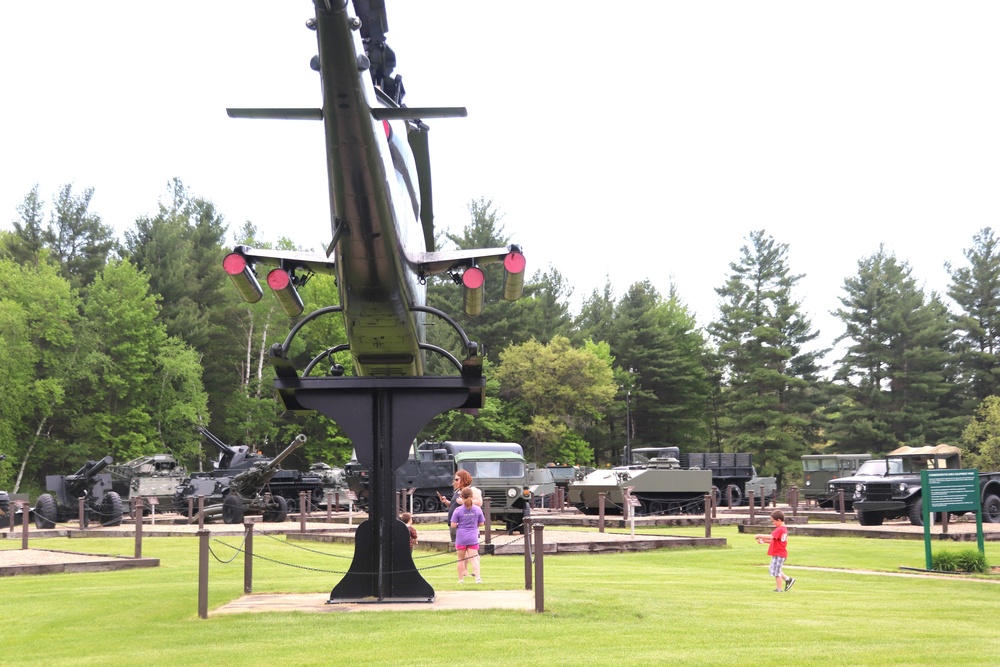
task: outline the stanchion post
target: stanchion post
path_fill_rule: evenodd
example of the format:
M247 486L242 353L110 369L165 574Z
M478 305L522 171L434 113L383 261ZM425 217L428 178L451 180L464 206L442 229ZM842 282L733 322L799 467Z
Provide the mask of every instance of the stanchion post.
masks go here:
M28 550L29 532L29 520L30 510L28 501L20 501L20 505L22 513L22 550ZM13 517L11 517L11 526L14 525Z
M711 538L712 516L712 504L713 494L705 494L705 538Z
M762 513L766 508L766 496L765 487L762 485L760 485L760 501L761 505L760 506Z
M790 495L789 503L792 507L792 515L793 517L797 516L798 504L798 488L796 485L792 485L789 491L789 497Z
M753 525L755 521L755 504L754 493L752 489L747 489L748 497L749 519L749 525Z
M534 537L535 565L535 610L538 614L544 612L544 576L543 555L544 551L543 534L544 524L533 524Z
M329 490L325 491L325 496L327 508L327 513L326 517L328 522L332 521L333 492Z
M732 491L733 487L731 484L726 486L726 500L727 508L731 510L733 505L733 496Z
M840 488L838 491L838 505L839 511L840 523L846 523L845 510L845 504L844 489Z
M133 511L135 519L135 537L134 554L135 558L141 558L142 552L143 507L144 506L142 498L137 496L133 501Z
M305 533L306 531L307 502L306 495L307 495L305 491L300 491L299 496L300 518L300 532Z
M81 496L78 500L78 512L79 526L81 531L86 529L86 518L85 497Z
M198 517L199 531L204 530L204 506L205 500L203 495L198 495Z
M490 498L484 495L482 509L485 518L484 525L484 540L487 545L491 544L492 529L491 506Z
M194 495L187 497L188 512L187 517L188 515L189 522L194 516Z
M717 505L716 498L720 496L720 490L714 484L711 488L711 517L713 520L717 519Z
M199 539L199 564L198 587L198 614L200 618L207 619L208 609L208 597L209 537L210 531L200 528L197 532Z
M248 594L252 593L253 564L253 524L245 521L244 526L245 530L244 549L244 593Z
M525 577L525 590L532 590L532 578L531 539L532 521L529 517L525 517L523 522L524 538L524 555Z
M606 492L599 492L598 502L599 506L599 514L598 525L600 534L605 532L605 510Z

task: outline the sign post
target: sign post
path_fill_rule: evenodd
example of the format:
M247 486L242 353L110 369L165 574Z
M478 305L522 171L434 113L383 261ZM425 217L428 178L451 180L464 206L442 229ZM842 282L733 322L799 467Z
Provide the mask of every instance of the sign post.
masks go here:
M978 550L985 554L984 537L982 525L982 513L980 501L979 469L964 469L954 470L921 470L922 496L922 507L924 530L926 569L932 570L932 560L930 530L930 518L934 512L951 512L974 511L976 516Z
M641 507L639 499L632 495L633 486L626 487L623 495L626 505L629 509L629 513L631 528L631 534L630 538L634 540L635 530L635 507Z

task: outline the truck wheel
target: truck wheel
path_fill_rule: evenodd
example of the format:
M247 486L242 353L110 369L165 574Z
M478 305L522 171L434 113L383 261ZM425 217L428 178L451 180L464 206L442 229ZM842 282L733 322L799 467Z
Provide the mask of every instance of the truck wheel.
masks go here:
M438 511L440 509L440 504L438 500L432 496L428 496L424 498L423 507L423 512L430 513Z
M49 494L42 494L37 499L34 510L34 520L37 528L54 528L58 516L57 507L54 498Z
M231 494L227 495L222 505L222 514L224 523L229 524L235 524L242 523L244 518L244 508L243 501L237 495Z
M412 499L412 514L418 514L424 512L424 498L415 495Z
M987 522L994 523L1000 523L1000 496L993 494L988 495L983 503L983 517Z
M916 498L912 499L910 504L907 508L907 514L911 524L915 526L923 526L922 503L920 496Z
M864 511L858 510L857 514L860 525L865 526L878 526L883 524L883 516L881 512L873 511Z
M121 497L117 492L110 491L105 494L100 506L101 520L101 525L112 527L121 525L123 516L123 505ZM141 521L141 517L137 520Z

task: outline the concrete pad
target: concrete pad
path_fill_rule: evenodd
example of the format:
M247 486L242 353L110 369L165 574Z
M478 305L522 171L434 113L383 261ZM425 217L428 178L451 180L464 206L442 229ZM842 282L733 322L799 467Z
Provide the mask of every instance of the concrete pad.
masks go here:
M53 550L27 549L1 549L0 554L0 577L7 576L38 574L111 571L159 566L159 559L151 558L140 558L94 554L85 554Z
M533 611L535 607L534 592L525 590L503 591L470 589L459 591L439 591L432 602L379 602L373 598L369 601L326 604L330 593L296 594L256 594L246 595L211 612L209 615L243 613L287 612L296 611L311 613L377 611L391 611L395 612L488 609L507 609Z

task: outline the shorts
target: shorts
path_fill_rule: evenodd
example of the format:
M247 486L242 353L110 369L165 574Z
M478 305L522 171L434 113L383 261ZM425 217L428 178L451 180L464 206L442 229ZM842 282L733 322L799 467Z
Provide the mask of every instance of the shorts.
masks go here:
M456 543L456 550L479 550L479 544L465 545L460 545Z
M775 556L773 556L770 565L769 570L770 576L776 577L781 576L783 563L785 562L786 558Z

